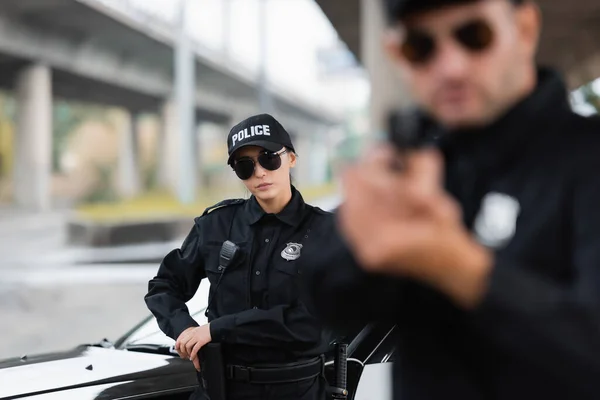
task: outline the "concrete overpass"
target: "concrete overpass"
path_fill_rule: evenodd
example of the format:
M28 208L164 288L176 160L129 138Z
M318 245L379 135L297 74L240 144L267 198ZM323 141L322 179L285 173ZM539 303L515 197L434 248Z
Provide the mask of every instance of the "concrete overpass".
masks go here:
M169 145L164 158L172 161L163 164L163 181L173 184L179 177L176 149L172 148L178 137L173 117L174 101L174 46L176 33L171 27L158 24L146 24L93 0L0 0L0 87L16 91L18 104L15 192L17 203L34 208L49 208L49 193L52 99L58 97L123 107L131 112L133 123L122 139L120 181L126 195L134 195L139 189L135 159L135 116L141 112L156 112L162 114L165 122L164 143ZM258 77L240 65L233 65L230 61L195 44L196 102L196 117L198 122L209 121L227 125L258 111ZM280 88L270 86L276 115L293 131L299 133L299 141L311 134L316 135L336 122L329 112L318 105L309 104Z
M600 76L600 43L597 39L600 35L600 0L574 0L570 1L552 0L537 0L542 12L544 22L540 49L538 57L540 63L552 65L560 69L565 76L571 90ZM385 25L382 13L382 0L316 0L350 50L362 63L370 73L372 86L372 121L374 129L381 129L384 120L385 108L391 104L402 104L407 101L405 93L396 89L401 86L392 72L388 61L381 50L380 33ZM396 81L397 85L389 83Z

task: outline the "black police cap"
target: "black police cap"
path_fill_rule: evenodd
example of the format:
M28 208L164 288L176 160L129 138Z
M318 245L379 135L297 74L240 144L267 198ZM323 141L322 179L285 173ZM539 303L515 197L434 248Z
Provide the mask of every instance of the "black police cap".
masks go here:
M261 147L269 151L276 152L285 147L295 152L290 136L283 126L272 116L268 114L258 114L250 117L240 122L231 129L228 135L228 153L229 157L227 163L231 164L235 152L242 147L251 146L256 146Z
M387 12L388 19L390 22L394 22L410 14L434 9L449 6L475 2L476 1L485 1L483 0L384 0ZM515 4L520 4L525 0L508 0Z

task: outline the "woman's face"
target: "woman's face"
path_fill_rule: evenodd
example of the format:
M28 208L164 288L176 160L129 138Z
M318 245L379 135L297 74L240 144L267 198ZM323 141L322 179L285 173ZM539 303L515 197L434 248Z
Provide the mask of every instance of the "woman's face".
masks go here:
M279 151L281 162L281 166L277 169L272 171L264 168L258 161L258 157L265 149L255 146L248 146L239 149L235 154L234 158L234 162L243 158L251 158L254 162L254 171L250 178L242 181L250 192L258 199L263 201L267 201L278 198L281 195L285 195L290 187L290 169L294 167L296 162L296 157L294 153L283 148Z

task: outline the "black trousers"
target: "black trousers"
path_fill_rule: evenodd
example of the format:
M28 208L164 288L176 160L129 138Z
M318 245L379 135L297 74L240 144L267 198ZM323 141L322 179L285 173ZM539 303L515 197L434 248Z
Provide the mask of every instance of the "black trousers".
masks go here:
M326 400L326 382L324 378L320 376L315 378L289 383L263 385L235 382L229 382L227 389L227 400Z

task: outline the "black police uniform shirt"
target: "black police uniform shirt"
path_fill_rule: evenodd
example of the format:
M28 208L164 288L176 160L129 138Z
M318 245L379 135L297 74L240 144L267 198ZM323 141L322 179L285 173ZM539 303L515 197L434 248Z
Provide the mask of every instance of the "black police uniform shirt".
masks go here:
M162 331L175 340L186 328L199 325L189 314L185 303L193 297L203 278L208 278L210 282L208 319L213 342L221 342L226 361L246 365L265 363L286 363L314 357L323 353L325 349L320 325L299 298L298 276L302 273L303 259L308 253L321 251L322 238L326 234L322 228L332 218L332 214L306 204L298 191L292 187L292 199L279 214L265 214L254 197L225 202L209 213L195 219L195 224L180 249L170 252L161 263L156 277L149 282L149 290L145 298L148 307L155 316ZM240 247L242 255L223 271L220 267L219 256L222 244L228 239Z
M421 399L487 399L502 400L600 399L600 119L582 117L572 112L561 77L551 70L540 69L536 90L490 127L476 131L450 133L439 139L438 144L445 157L447 190L458 200L464 213L464 223L478 239L495 252L495 263L483 302L474 310L468 312L457 307L444 295L417 281L365 273L356 264L339 233L331 235L319 257L309 260L303 277L320 317L337 327L369 321L384 321L397 324L397 348L394 369L394 398L406 400Z

